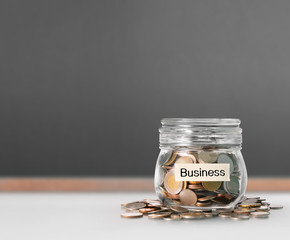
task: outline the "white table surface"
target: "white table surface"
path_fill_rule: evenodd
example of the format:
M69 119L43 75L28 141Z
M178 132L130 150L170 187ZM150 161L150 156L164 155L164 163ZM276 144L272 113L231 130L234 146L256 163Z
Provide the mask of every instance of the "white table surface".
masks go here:
M230 239L234 240L241 239L289 239L290 225L290 193L248 193L247 196L259 196L267 199L267 201L273 204L281 204L285 208L281 210L272 210L269 219L234 220L221 218L215 218L185 221L169 221L149 219L145 217L138 219L126 219L120 218L121 209L119 204L147 198L156 198L154 193L0 193L0 240L23 240L27 239L32 240L44 240L48 239L53 240L59 239L64 240L84 239L82 240L117 239L201 239Z

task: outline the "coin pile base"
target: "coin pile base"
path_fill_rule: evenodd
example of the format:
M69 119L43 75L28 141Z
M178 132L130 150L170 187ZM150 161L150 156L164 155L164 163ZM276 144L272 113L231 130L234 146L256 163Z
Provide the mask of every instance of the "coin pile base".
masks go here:
M251 218L268 218L272 209L281 209L284 207L280 205L272 205L259 197L251 198L244 197L241 202L237 204L233 210L226 209L200 210L189 210L180 206L166 206L159 200L146 199L130 203L121 204L121 207L126 211L120 215L123 218L139 218L147 215L149 219L161 219L174 221L183 219L188 220L195 220L216 217L229 218L235 220L248 220Z

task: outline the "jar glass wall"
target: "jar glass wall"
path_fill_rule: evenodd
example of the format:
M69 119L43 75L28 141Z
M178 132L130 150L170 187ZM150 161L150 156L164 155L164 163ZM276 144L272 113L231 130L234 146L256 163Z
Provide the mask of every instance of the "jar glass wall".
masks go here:
M160 146L161 150L157 160L154 183L156 192L159 198L167 205L179 205L191 209L232 209L241 199L245 193L247 181L247 174L245 164L240 150L242 141L240 123L239 119L163 119L160 131Z

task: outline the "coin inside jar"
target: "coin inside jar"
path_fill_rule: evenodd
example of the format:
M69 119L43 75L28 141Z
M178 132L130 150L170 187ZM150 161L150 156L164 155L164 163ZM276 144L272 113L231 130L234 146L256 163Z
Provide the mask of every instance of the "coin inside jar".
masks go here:
M202 186L205 187L203 188L209 191L215 191L219 189L221 185L221 182L219 181L214 182L216 181L209 181L207 182L202 182Z
M175 181L175 174L174 170L170 170L166 175L164 179L164 186L167 192L171 194L177 194L183 189L184 183L181 181Z
M176 164L189 164L196 163L196 158L192 155L185 155L187 156L182 156L177 159L175 163Z
M180 192L179 197L183 205L190 206L195 204L197 200L197 196L196 195L193 191L188 189L185 189Z
M202 163L213 163L217 161L218 153L210 151L202 151L199 155L199 162Z

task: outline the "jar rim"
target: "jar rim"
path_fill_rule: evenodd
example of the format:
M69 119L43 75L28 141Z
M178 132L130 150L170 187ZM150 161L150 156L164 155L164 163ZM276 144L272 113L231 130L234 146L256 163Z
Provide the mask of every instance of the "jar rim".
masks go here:
M224 148L240 148L242 141L242 130L240 127L241 119L229 118L163 118L161 121L162 126L159 130L160 135L159 136L160 148L175 147L202 146L208 147L209 146L218 146Z
M241 122L241 120L236 118L165 118L161 119L162 126L177 125L181 125L200 126L239 126Z

